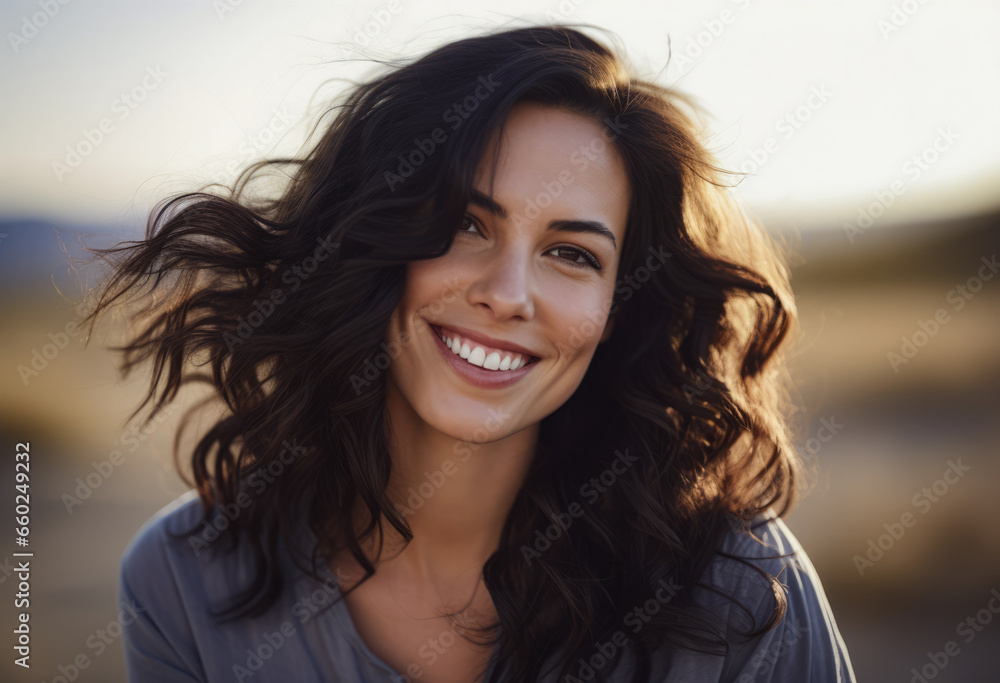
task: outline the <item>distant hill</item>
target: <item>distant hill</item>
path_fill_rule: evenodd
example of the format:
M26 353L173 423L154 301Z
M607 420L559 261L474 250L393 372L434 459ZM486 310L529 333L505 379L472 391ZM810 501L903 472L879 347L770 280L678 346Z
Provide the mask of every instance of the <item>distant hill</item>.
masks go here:
M0 287L6 294L36 292L42 289L51 290L54 282L61 291L79 292L80 275L72 268L76 260L90 258L83 246L106 247L124 239L134 239L134 235L140 234L140 228L132 228L126 233L126 228L117 228L105 225L75 224L41 218L0 219Z
M822 287L837 283L899 284L916 281L947 281L966 274L980 257L1000 253L1000 212L1000 208L990 212L969 216L902 224L877 224L857 235L852 243L841 226L818 227L797 231L778 231L773 233L794 251L790 258L795 287ZM54 276L58 281L73 276L66 257L87 258L83 245L109 246L118 240L133 239L144 231L142 226L113 227L99 224L73 224L41 217L0 219L0 285L5 289L23 289L49 283Z
M1000 209L985 213L942 220L886 225L877 224L855 236L852 244L842 226L802 231L798 234L777 234L797 247L797 258L791 259L794 289L832 286L838 283L880 285L914 283L950 282L956 278L966 279L982 256L1000 255Z

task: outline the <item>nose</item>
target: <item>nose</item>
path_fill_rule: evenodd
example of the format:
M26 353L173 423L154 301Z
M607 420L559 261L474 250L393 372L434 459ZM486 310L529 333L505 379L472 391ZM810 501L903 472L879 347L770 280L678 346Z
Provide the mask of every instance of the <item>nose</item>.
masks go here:
M532 318L534 313L534 296L529 257L512 245L504 249L496 251L489 261L472 281L467 290L467 298L472 305L488 307L496 319L502 320L517 316L526 320Z

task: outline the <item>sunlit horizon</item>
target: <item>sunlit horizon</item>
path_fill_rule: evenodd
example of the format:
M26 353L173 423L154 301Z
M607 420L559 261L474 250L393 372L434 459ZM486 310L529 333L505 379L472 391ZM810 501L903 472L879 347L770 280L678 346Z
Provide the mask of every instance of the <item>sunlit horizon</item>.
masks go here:
M64 5L48 17L36 2L9 3L1 10L7 38L0 69L13 96L4 110L1 215L94 224L141 224L157 200L213 182L231 182L240 168L263 156L300 154L310 126L346 82L375 74L380 67L365 58L406 59L458 37L533 21L583 22L613 31L639 75L691 94L712 116L706 142L726 168L748 173L735 194L774 226L829 227L856 220L874 203L881 225L995 209L1000 179L1000 136L995 125L1000 92L983 86L1000 74L1000 44L990 38L990 28L1000 24L1000 5L978 2L913 4L909 14L897 4L853 1L826 6L729 0L696 6L636 2L607 4L568 1L548 7L521 1L505 3L503 13L459 7L457 3L357 3L351 11L312 1L266 6L222 1L215 3Z

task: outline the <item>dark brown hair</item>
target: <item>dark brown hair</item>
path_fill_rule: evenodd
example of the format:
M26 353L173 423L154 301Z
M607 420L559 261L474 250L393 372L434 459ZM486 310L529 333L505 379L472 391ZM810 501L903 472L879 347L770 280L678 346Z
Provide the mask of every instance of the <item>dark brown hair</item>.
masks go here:
M677 91L630 76L622 57L580 30L562 25L500 30L453 42L352 88L335 107L320 138L303 157L268 160L249 166L229 193L192 192L164 201L151 214L144 240L97 251L114 265L90 319L127 293L171 288L141 311L148 321L124 347L123 371L152 361L152 380L140 410L154 400L152 418L187 382L208 382L225 405L225 413L199 440L189 461L207 521L218 507L235 505L241 492L252 500L223 532L232 539L245 537L254 549L254 580L234 597L228 619L261 613L274 602L284 582L277 559L281 541L313 575L330 554L329 538L347 538L349 551L371 572L358 541L374 532L375 521L356 536L350 513L357 499L376 521L383 515L409 541L409 527L384 493L391 467L384 428L384 373L374 381L357 382L380 354L387 323L403 293L405 263L446 254L467 207L477 162L515 102L530 101L580 112L608 128L633 188L615 298L613 334L596 351L583 381L568 401L542 422L536 457L503 529L501 544L482 570L499 617L504 680L537 680L543 662L554 661L566 675L619 627L626 612L647 599L666 576L682 588L629 645L636 655L635 680L648 680L650 652L665 643L707 652L723 652L726 640L690 596L735 520L747 521L772 507L784 516L797 496L800 463L789 442L782 349L796 318L787 269L774 241L733 201L720 169L700 140L697 105ZM581 486L605 470L625 448L636 461L544 552L526 562L522 549L580 498ZM291 542L300 511L320 543L311 557ZM249 182L271 168L287 180L274 195L250 193ZM767 574L775 589L774 615L754 633L773 627L786 609L776 579ZM246 486L270 467L283 470L267 487ZM643 268L651 251L670 254L659 270Z

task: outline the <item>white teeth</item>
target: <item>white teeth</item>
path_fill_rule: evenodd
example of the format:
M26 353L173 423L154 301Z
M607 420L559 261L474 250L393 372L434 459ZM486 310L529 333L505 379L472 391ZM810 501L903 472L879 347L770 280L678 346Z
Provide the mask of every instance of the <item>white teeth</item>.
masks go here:
M484 363L486 354L484 350L479 347L475 347L467 357L469 363L482 367Z
M457 355L475 365L486 369L503 371L516 369L527 364L528 359L520 354L502 356L496 352L492 352L487 356L485 350L478 346L472 347L466 342L459 343L457 339L453 340L445 335L439 335L445 344Z

